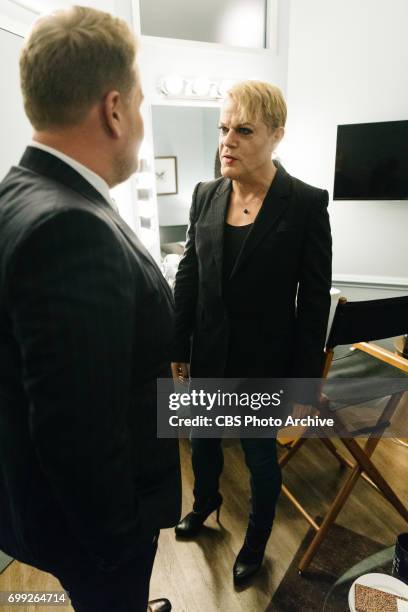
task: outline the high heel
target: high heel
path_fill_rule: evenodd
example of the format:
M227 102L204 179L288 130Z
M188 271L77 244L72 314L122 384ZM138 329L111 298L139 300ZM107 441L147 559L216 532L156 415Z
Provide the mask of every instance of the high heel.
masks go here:
M216 520L219 524L220 522L220 516L222 501L221 501L219 505L216 509Z
M187 538L194 537L199 532L207 518L216 510L216 519L218 523L220 519L220 513L222 502L222 498L220 494L215 500L210 500L205 509L201 511L193 511L187 514L178 524L175 528L175 532L178 537Z
M271 533L271 529L257 529L250 523L248 526L244 543L236 558L233 568L233 578L236 585L242 584L256 573L261 567L267 542Z

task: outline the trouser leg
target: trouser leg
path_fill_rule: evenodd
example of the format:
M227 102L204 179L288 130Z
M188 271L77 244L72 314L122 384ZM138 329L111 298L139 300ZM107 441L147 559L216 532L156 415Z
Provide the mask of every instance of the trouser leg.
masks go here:
M148 603L149 587L150 579L157 547L157 537L149 546L144 545L143 549L139 551L134 559L125 566L111 572L100 572L94 569L80 569L54 573L69 594L75 612L146 612Z
M192 463L195 480L194 487L194 496L195 500L193 509L197 512L205 509L209 501L215 499L220 496L218 492L219 484L219 480L223 467L223 453L221 443L221 439L217 438L206 439L202 438L191 438L192 456Z
M276 438L259 438L257 439L241 439L241 443L245 456L245 461L250 473L250 482L251 488L252 506L250 514L250 522L257 529L271 529L275 515L275 510L282 484L281 473L277 458L276 443Z

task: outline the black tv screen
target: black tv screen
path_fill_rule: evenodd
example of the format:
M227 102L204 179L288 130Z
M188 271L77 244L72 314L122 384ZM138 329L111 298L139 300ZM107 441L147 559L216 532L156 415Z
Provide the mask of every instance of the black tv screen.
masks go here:
M403 200L408 199L408 120L373 123L338 125L337 130L336 165L335 169L334 200Z

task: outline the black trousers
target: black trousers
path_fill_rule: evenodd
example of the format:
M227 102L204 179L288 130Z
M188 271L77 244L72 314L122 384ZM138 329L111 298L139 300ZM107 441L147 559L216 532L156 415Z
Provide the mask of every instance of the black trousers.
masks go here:
M121 568L112 572L101 572L94 569L84 570L79 564L78 569L54 573L68 593L71 600L71 604L76 612L146 612L148 604L149 586L154 560L157 549L157 537L155 537L149 545L140 550L132 562Z
M278 463L275 438L259 438L253 439L241 438L241 445L245 456L245 460L250 476L251 498L251 508L249 520L257 529L270 529L273 523L276 505L282 485L281 471ZM219 485L219 478L222 472L223 464L222 440L218 438L207 439L191 437L192 453L192 464L195 478L194 493L195 500L194 510L198 511L206 506L209 500L217 497ZM260 369L255 360L248 361L246 348L242 330L242 322L231 321L230 329L229 350L223 378L240 378L244 380L265 376L265 372ZM285 374L285 364L278 363L270 370L275 372L275 378Z
M271 529L274 520L276 503L280 493L282 481L280 468L278 464L275 438L242 439L241 443L250 475L251 497L251 508L249 520L257 529ZM191 438L192 452L192 462L195 479L194 492L195 501L194 506L195 512L204 509L210 500L216 498L218 494L219 480L223 467L223 456L221 439Z

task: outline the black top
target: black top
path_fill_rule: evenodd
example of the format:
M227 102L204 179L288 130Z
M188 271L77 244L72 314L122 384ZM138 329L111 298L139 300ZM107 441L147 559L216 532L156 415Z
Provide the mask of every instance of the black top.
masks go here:
M230 315L233 313L237 305L235 300L231 294L228 281L236 261L242 248L243 244L253 225L252 223L242 226L233 226L225 222L223 248L223 290L224 298L227 310Z
M249 232L253 225L252 223L242 226L235 226L225 223L223 249L223 283L225 288L243 244Z

